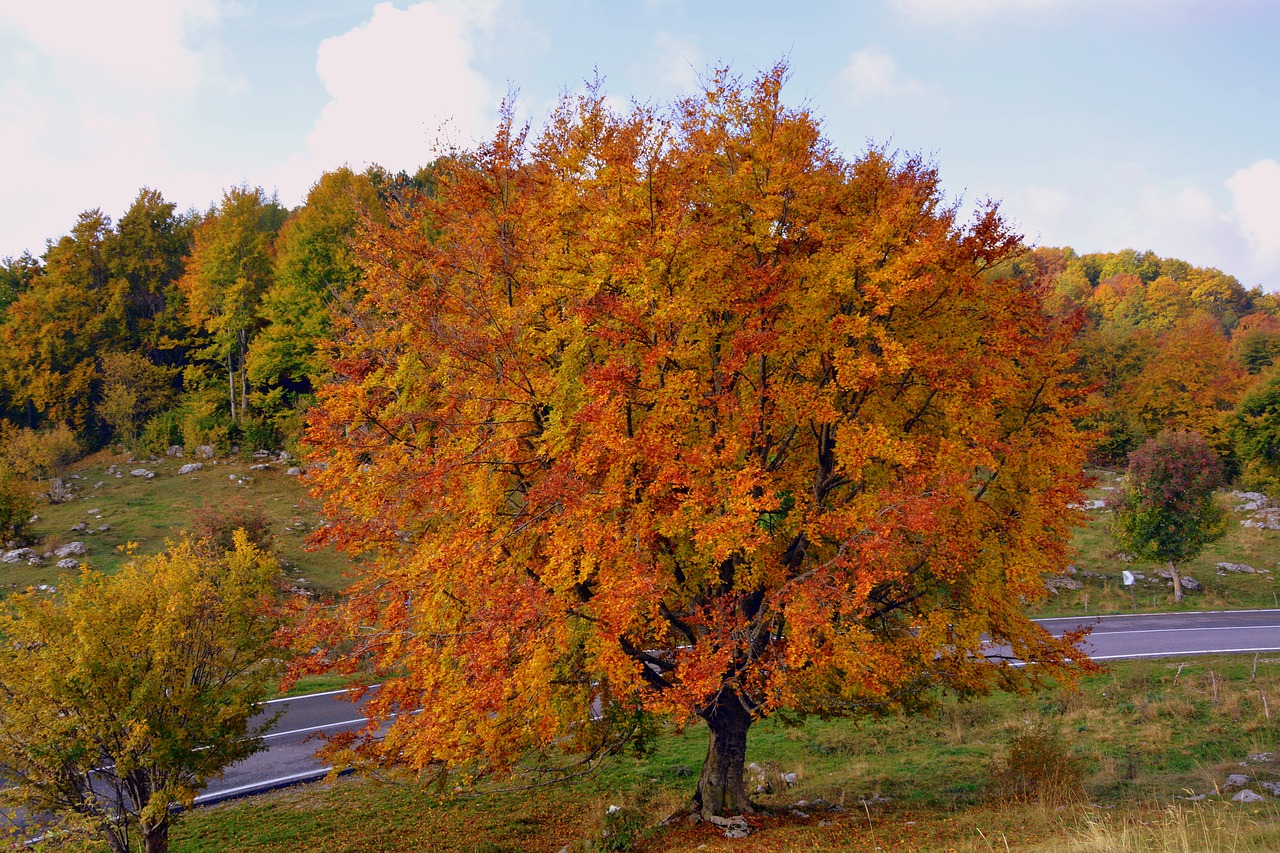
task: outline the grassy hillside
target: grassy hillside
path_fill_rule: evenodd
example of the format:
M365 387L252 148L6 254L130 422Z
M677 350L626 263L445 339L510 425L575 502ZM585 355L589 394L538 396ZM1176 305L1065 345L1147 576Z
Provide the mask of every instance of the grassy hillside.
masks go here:
M229 458L204 460L176 457L130 460L130 456L105 452L89 457L73 468L69 480L76 497L65 504L40 505L34 531L39 540L33 547L42 553L73 541L84 542L88 550L83 560L109 572L125 561L132 542L134 554L154 554L164 549L166 541L191 528L196 514L204 506L223 507L239 501L260 509L269 518L277 549L286 562L292 582L322 594L338 593L350 581L344 574L345 558L331 551L308 552L303 549L306 536L319 526L318 502L308 497L300 477L287 475L290 462ZM42 566L0 564L0 589L24 588L39 584L55 585L66 570L57 569L52 557ZM199 472L180 477L177 472L185 464L199 461L205 465ZM153 479L130 474L134 470L154 472ZM264 470L251 470L251 466L267 464ZM72 530L83 523L89 530Z
M1081 588L1063 587L1031 609L1034 616L1044 616L1189 610L1280 608L1280 531L1241 526L1251 513L1236 510L1242 503L1230 493L1219 493L1216 498L1230 513L1225 538L1205 548L1200 555L1178 569L1201 584L1201 590L1187 593L1181 606L1173 603L1171 583L1158 574L1168 566L1124 559L1109 534L1110 513L1104 508L1088 509L1073 538L1075 575L1066 576ZM1115 471L1095 470L1096 485L1086 496L1092 502L1107 501L1119 486L1119 476ZM1259 570L1254 573L1231 572L1218 568L1219 561L1247 565ZM1124 569L1144 576L1131 588L1124 587L1121 576Z

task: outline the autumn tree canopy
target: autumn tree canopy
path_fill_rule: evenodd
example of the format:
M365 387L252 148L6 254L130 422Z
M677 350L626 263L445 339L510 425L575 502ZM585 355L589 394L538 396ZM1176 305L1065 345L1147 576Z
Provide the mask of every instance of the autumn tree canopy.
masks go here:
M1130 455L1125 481L1114 507L1112 531L1119 546L1143 559L1169 563L1175 603L1183 600L1183 592L1177 565L1194 557L1208 544L1222 538L1226 530L1226 512L1214 503L1213 492L1224 481L1221 461L1199 432L1166 431L1147 441Z
M404 710L384 736L354 744L364 755L433 773L515 770L551 746L607 750L651 714L706 721L712 737L695 804L706 814L750 810L742 780L746 730L754 720L784 709L830 715L874 713L927 705L939 686L966 693L1024 685L1075 652L1028 621L1021 606L1043 593L1042 572L1059 569L1083 460L1066 347L1072 332L1046 317L1040 284L1000 273L1020 242L989 204L963 225L930 163L876 149L848 162L823 139L816 117L782 103L783 67L745 85L722 73L706 93L659 115L646 107L618 116L597 92L564 101L535 142L505 120L492 143L441 163L434 195L404 205L364 243L367 297L346 325L334 381L323 391L310 428L331 521L324 538L370 557L339 618L328 623L328 659L370 659L389 677L367 706L377 722ZM1044 667L1014 668L976 654L987 636Z
M178 805L190 806L199 790L231 764L259 751L267 724L250 724L277 673L277 651L272 644L279 623L268 606L277 593L280 571L277 559L255 548L240 531L231 550L214 554L185 540L166 553L134 561L112 576L88 570L65 583L58 596L33 590L6 598L0 615L0 762L7 785L0 791L0 804L10 816L18 809L54 820L56 831L74 840L86 834L98 837L115 853L167 851L168 833Z

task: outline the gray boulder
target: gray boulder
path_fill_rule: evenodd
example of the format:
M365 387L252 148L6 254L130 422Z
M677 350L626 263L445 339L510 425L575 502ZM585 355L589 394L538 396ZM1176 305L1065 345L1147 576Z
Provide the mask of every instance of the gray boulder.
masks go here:
M1235 794L1231 799L1233 802L1244 803L1262 802L1265 798L1261 795L1251 790L1246 788Z
M745 838L750 835L751 829L745 818L741 816L723 817L714 815L707 818L708 821L724 830L724 837L735 839Z
M194 455L199 458L206 459L210 459L215 456L214 447L207 445L196 446L194 450Z
M18 548L6 552L0 556L0 562L8 564L15 564L28 561L33 557L39 556L30 548Z
M61 546L53 550L54 557L63 558L75 556L84 556L87 552L87 547L84 542L74 541Z
M58 561L56 564L57 568L66 570L79 568L81 566L81 562L73 558L66 558Z
M178 475L186 475L195 473L203 469L204 465L198 462L185 464L178 469Z
M290 467L286 472L287 475L292 476L298 476L303 474L303 470L298 467Z
M131 476L136 477L142 477L148 479L152 479L155 477L155 473L143 468L138 468L130 471Z
M1072 577L1058 576L1053 576L1045 579L1045 587L1052 593L1056 593L1061 589L1079 590L1083 588L1083 582Z
M1248 564L1229 562L1224 561L1216 564L1218 568L1230 572L1252 574L1258 571L1256 568Z
M1250 780L1249 776L1242 774L1229 774L1224 783L1224 788L1231 789L1242 788L1248 784Z

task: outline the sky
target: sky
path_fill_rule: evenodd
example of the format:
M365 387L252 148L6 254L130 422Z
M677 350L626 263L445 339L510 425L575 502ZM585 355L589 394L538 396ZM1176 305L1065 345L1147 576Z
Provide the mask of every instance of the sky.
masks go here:
M118 219L145 185L184 209L205 210L233 185L261 186L292 208L322 173L343 165L413 171L450 145L467 147L491 135L502 98L515 95L518 113L536 128L560 98L599 76L613 102L662 105L695 91L711 69L726 67L747 79L785 59L792 73L783 98L822 117L825 135L850 159L874 146L924 155L938 165L947 195L970 205L992 197L1032 245L1074 247L1078 252L1144 250L1224 270L1248 286L1280 291L1280 1L1271 0L855 0L781 3L750 0L402 0L0 0L0 257L43 252L47 240L70 232L78 213L95 207Z

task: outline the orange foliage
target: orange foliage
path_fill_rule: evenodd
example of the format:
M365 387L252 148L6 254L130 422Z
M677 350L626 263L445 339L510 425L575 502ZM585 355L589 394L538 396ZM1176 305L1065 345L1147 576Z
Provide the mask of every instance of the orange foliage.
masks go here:
M1021 604L1043 593L1042 573L1060 568L1083 461L1068 345L1072 333L1042 311L1043 286L993 272L1020 247L990 204L967 226L943 199L934 167L874 150L849 163L831 149L812 115L781 104L782 67L745 86L722 74L706 94L679 104L667 119L644 107L617 116L597 93L565 101L532 144L507 120L491 143L441 164L435 195L403 206L365 241L367 298L348 320L332 384L323 391L308 430L331 523L323 538L368 557L340 616L314 624L328 654L370 660L389 678L369 703L375 719L413 708L361 751L420 769L509 770L533 749L575 741L594 750L617 744L642 712L712 719L726 703L738 703L754 718L785 708L829 714L877 712L925 704L934 685L971 693L1026 684L1075 653L1028 621ZM1046 667L1011 668L973 654L986 635Z
M1231 351L1230 345L1217 320L1209 314L1201 312L1180 322L1171 330L1160 336L1156 352L1143 369L1129 381L1123 392L1130 413L1137 423L1141 434L1155 435L1165 430L1197 431L1207 438L1217 435L1248 385L1248 376Z

